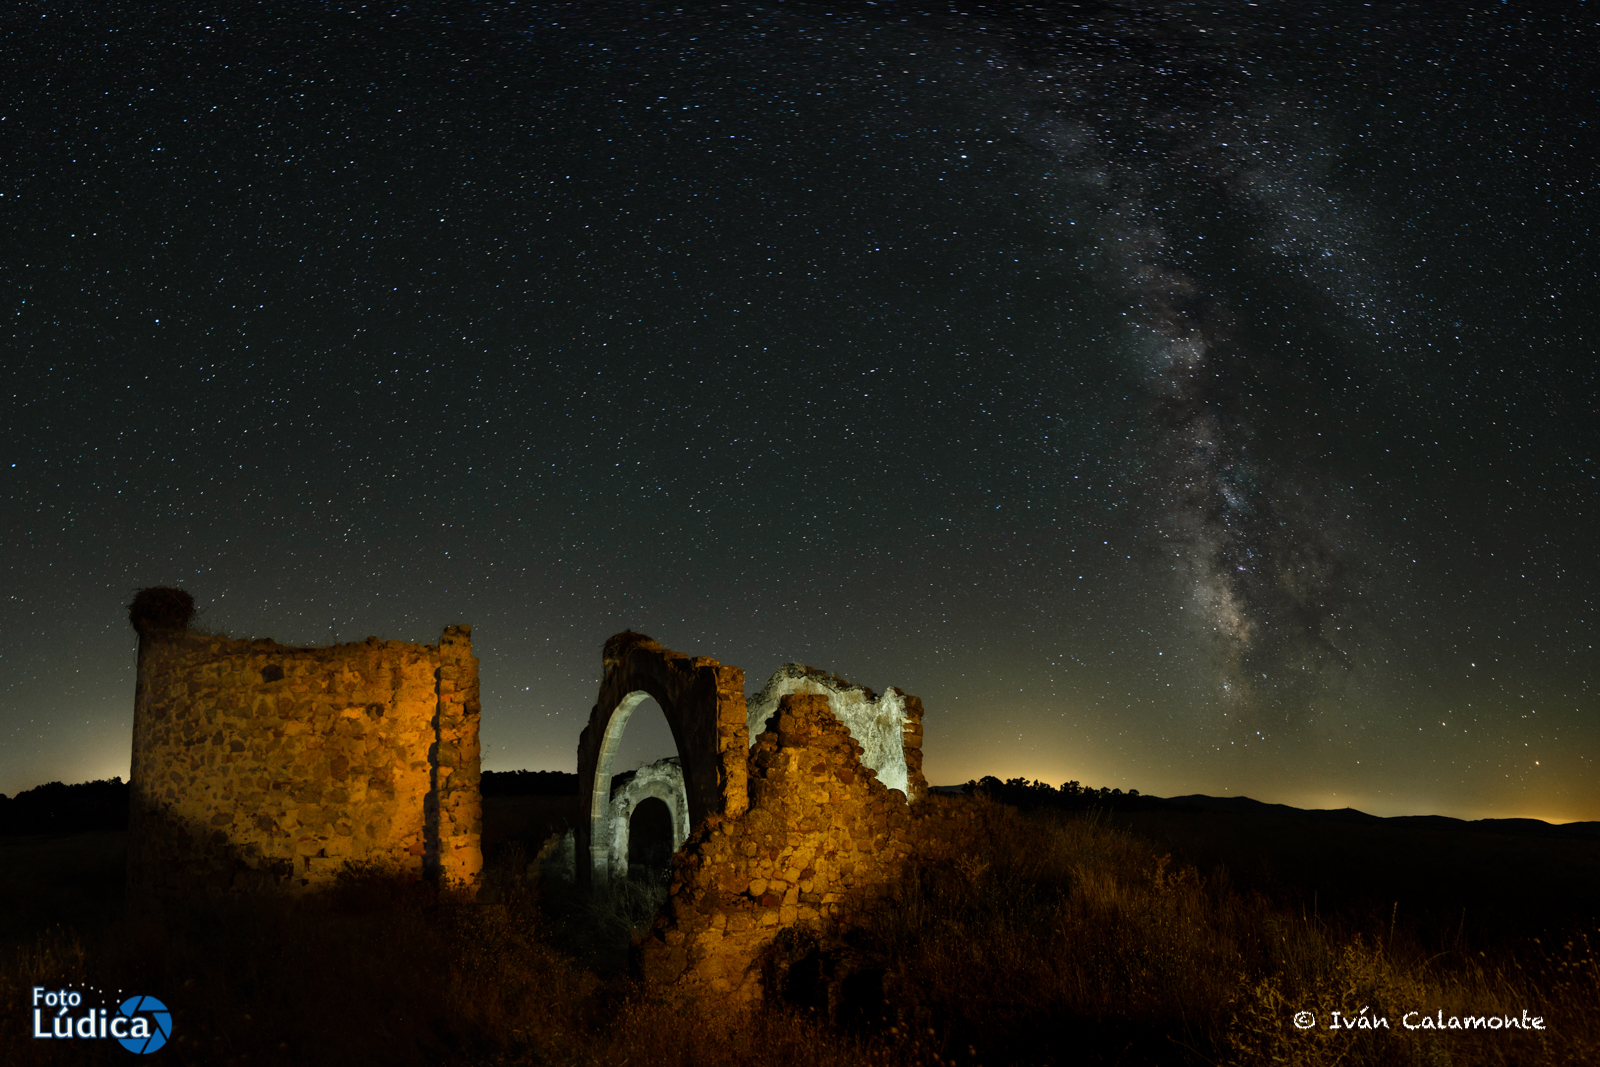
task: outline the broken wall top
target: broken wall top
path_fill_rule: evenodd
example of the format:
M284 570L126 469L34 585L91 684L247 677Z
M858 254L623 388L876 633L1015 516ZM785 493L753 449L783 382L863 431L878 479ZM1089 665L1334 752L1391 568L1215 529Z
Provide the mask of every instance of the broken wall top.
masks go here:
M887 788L904 793L908 799L916 799L926 790L915 785L907 753L908 726L915 726L918 742L914 747L920 749L920 701L912 705L903 691L893 686L880 697L868 688L824 671L795 662L780 666L759 693L748 701L747 730L750 747L754 746L786 695L809 694L825 697L833 713L863 749L861 760Z

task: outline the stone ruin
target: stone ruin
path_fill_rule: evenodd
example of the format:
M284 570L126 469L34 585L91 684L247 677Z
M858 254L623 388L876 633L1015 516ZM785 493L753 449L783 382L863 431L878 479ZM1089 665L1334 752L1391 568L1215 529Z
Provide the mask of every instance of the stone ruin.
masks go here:
M679 756L683 793L689 824L695 826L731 805L742 812L747 748L743 742L746 720L743 671L707 657L693 658L665 650L646 636L627 632L609 638L603 649L603 672L599 699L579 740L578 765L580 812L575 831L578 881L586 885L606 885L617 862L612 834L612 766L626 726L635 709L647 698L654 698L668 721Z
M681 761L673 756L613 777L605 830L609 844L608 879L639 877L646 873L636 869L642 866L656 870L662 869L689 837L691 826ZM635 818L646 819L652 799L663 807L665 856L641 856L641 843L632 832Z
M752 1003L776 991L775 945L836 943L853 922L897 893L908 861L939 862L955 858L999 814L989 808L930 795L922 771L922 705L918 698L895 688L880 696L835 676L796 664L781 667L756 697L745 700L742 669L668 650L644 635L626 632L605 643L600 695L578 745L580 804L575 853L579 881L597 889L628 869L610 767L629 716L647 696L656 700L669 724L681 759L682 801L693 829L674 858L667 903L636 953L642 975L655 986L732 1005Z
M130 620L139 634L130 795L129 886L134 892L176 896L212 892L306 891L328 885L346 862L406 876L471 886L480 874L479 716L478 669L468 625L447 627L436 646L371 639L328 647L287 647L270 640L237 640L190 631L194 600L181 590L146 589L130 605Z
M742 669L668 650L646 636L627 631L605 642L599 699L578 742L579 812L572 855L578 881L596 889L661 861L629 847L647 810L658 816L659 848L673 850L667 902L635 955L641 974L656 988L736 1008L793 986L794 946L811 944L810 964L823 988L812 1000L826 1006L841 983L862 977L817 956L899 891L908 862L948 862L1007 816L1003 809L930 795L922 771L922 704L897 688L882 695L804 665L786 664L748 701ZM446 627L437 646L377 640L323 647L287 647L270 640L238 640L191 631L193 600L180 590L142 590L129 609L139 642L133 738L128 877L132 892L172 896L235 892L304 892L329 885L347 863L439 883L473 886L482 869L478 670L468 626ZM627 719L647 696L660 704L680 755L615 776L612 765Z

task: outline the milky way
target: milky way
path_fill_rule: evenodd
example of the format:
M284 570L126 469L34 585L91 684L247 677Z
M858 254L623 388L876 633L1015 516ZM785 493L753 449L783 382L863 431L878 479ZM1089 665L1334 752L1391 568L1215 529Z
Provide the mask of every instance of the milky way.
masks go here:
M1320 179L1328 153L1319 142L1316 117L1279 86L1255 86L1248 63L1213 44L1227 24L1207 28L1151 11L1101 19L1022 81L1034 104L1034 122L1021 130L1058 164L1056 190L1076 225L1093 235L1088 266L1102 282L1125 293L1132 353L1148 396L1146 432L1138 439L1142 520L1172 570L1194 626L1211 640L1220 708L1251 730L1301 723L1315 697L1341 683L1352 662L1358 568L1352 556L1351 499L1333 476L1328 422L1326 387L1352 337L1326 336L1373 324L1377 280L1359 250L1359 222ZM1305 322L1307 308L1324 328L1271 338L1249 320L1262 314ZM1258 287L1273 274L1280 307L1263 309Z
M794 660L924 699L929 777L947 783L990 774L1372 810L1594 817L1598 811L1596 426L1593 53L1562 12L1498 4L851 5L417 4L389 8L222 0L203 9L128 0L112 5L18 7L7 24L21 62L0 67L0 292L0 445L0 791L127 773L134 649L124 605L143 585L185 586L217 630L307 644L368 636L432 642L446 623L471 622L482 674L487 767L571 770L606 636L627 628L746 669L752 685Z

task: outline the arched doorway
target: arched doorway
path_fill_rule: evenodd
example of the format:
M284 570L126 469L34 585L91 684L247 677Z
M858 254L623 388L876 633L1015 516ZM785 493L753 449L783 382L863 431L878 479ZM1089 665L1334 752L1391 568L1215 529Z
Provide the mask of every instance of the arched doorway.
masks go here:
M655 878L670 868L670 861L678 846L674 835L673 815L666 802L652 795L642 799L631 813L627 860L631 877Z
M624 702L631 706L612 757L609 811L604 834L596 833L595 843L605 842L609 850L608 877L613 880L644 876L652 879L670 866L671 857L688 837L690 823L681 757L665 714L653 698L646 696L641 700ZM641 859L639 849L643 848L649 857ZM639 829L645 834L642 840L635 835Z
M645 635L625 631L609 639L603 649L604 672L598 701L579 740L578 762L579 786L585 809L576 831L579 882L601 885L611 877L615 853L611 806L613 773L629 720L646 699L653 699L666 719L681 763L683 805L689 828L713 813L741 814L747 808L744 682L743 671L706 657L692 658L663 648Z
M671 858L688 838L690 827L686 792L680 761L675 757L658 761L614 777L607 829L609 847L608 878L615 880L644 875L657 876L669 867ZM645 870L635 870L642 863Z
M626 728L636 709L652 696L643 689L627 692L618 703L606 723L589 793L589 802L586 822L590 831L588 843L588 869L594 881L599 884L609 881L613 873L615 826L611 808L613 770ZM580 739L580 790L582 786L582 739Z

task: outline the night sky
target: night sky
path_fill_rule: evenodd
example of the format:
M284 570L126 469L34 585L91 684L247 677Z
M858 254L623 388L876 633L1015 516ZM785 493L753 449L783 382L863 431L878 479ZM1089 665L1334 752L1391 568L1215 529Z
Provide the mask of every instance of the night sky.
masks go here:
M678 650L743 666L752 693L781 662L799 661L924 698L928 778L948 784L988 774L1402 814L1600 819L1600 585L1596 13L1580 4L727 5L456 3L6 4L0 79L0 367L0 791L128 774L136 644L124 608L138 587L177 584L194 594L209 630L309 644L382 637L433 643L446 623L471 622L482 667L485 768L573 769L608 634L632 627ZM672 744L658 716L630 727L628 760L667 754Z

